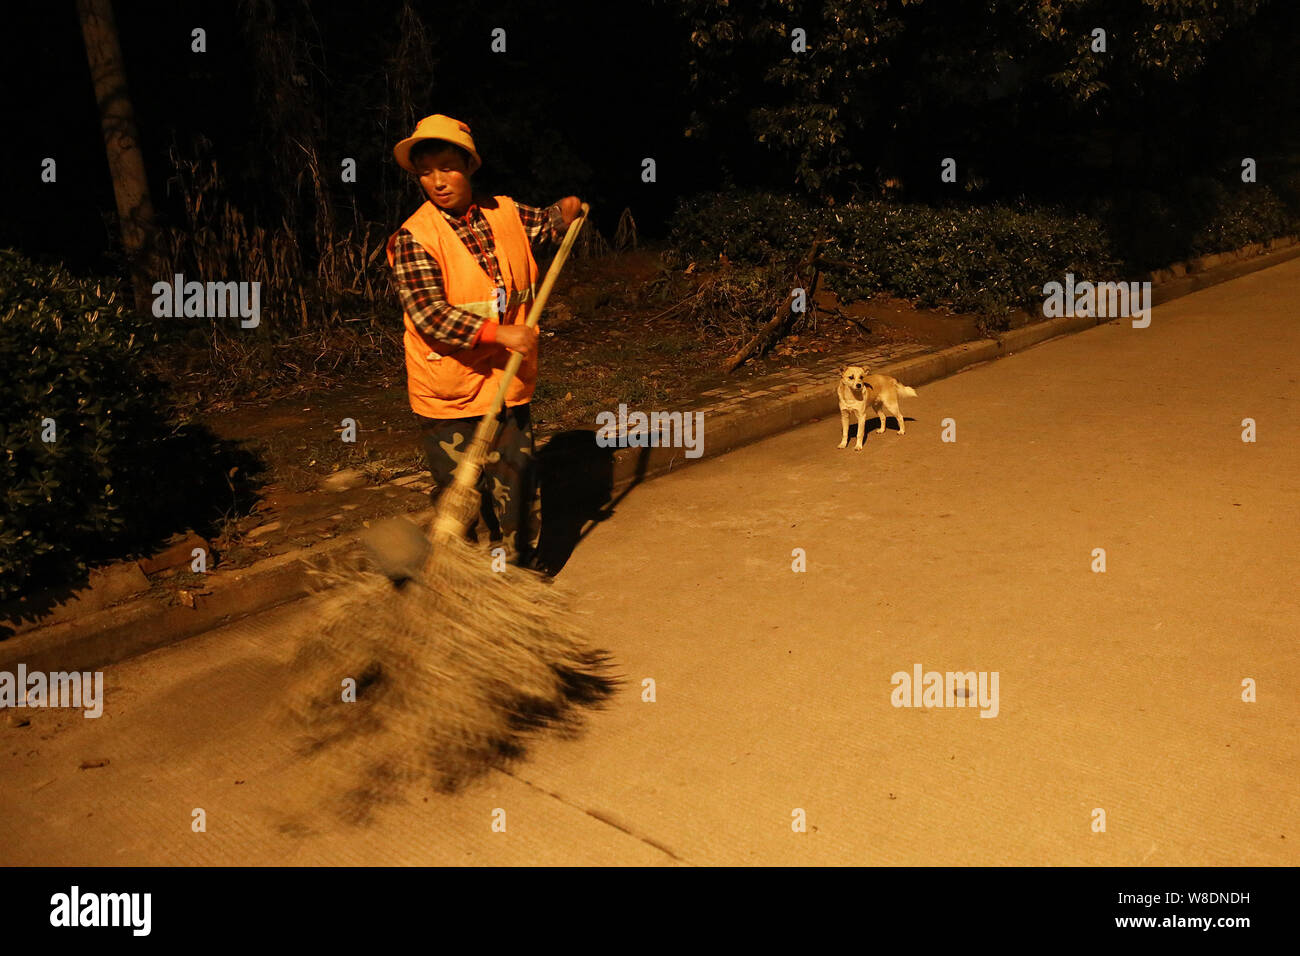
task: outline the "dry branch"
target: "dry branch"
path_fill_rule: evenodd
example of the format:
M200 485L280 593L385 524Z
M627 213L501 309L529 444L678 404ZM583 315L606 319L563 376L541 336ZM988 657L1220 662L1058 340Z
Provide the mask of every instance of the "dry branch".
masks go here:
M723 368L726 373L732 373L751 356L762 352L783 335L785 327L790 324L795 313L789 307L783 307L755 334L747 344L724 362ZM818 255L819 248L827 241L820 238L815 240L808 255L800 264L798 268L800 274L811 267L812 278L807 295L807 301L813 304L820 275L820 261Z

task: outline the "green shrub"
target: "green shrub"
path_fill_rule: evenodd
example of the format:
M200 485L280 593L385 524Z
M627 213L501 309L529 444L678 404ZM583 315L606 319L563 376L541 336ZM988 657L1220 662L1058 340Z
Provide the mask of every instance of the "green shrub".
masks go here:
M1091 214L1102 223L1110 236L1115 253L1126 265L1126 271L1137 273L1165 266L1187 256L1186 213L1179 215L1174 204L1153 190L1133 190L1113 196L1094 204Z
M965 312L996 313L1040 300L1042 285L1071 271L1076 274L1113 275L1117 269L1098 221L1049 208L1004 205L933 207L923 205L870 202L816 210L790 199L763 194L722 194L681 204L671 229L672 254L665 257L668 266L678 266L691 259L713 262L721 253L734 263L767 264L786 269L803 256L819 233L835 241L826 248L826 256L851 264L851 270L830 269L825 274L828 285L848 300L862 298L885 291L929 307L944 306Z
M1201 255L1229 251L1300 230L1300 175L1279 176L1276 191L1266 184L1235 184L1230 188L1218 180L1199 176L1160 192L1141 190L1125 192L1095 206L1094 215L1104 223L1117 255L1126 263L1128 271L1136 274Z
M113 283L75 277L62 268L38 265L12 250L0 250L0 479L4 499L0 509L0 599L47 585L66 583L91 564L172 531L179 512L195 510L197 495L211 491L212 445L198 430L179 428L170 419L166 387L144 369L145 353L157 343L155 333L127 304Z
M860 298L881 290L928 307L949 307L959 312L996 313L1040 301L1043 284L1069 273L1098 276L1114 274L1115 267L1103 231L1095 221L1050 208L1003 204L936 207L875 202L847 206L836 215L836 237L846 259L860 268L846 274L834 273L833 286L846 298Z
M825 284L845 299L857 300L883 291L921 305L979 314L995 329L1009 310L1041 303L1043 285L1066 275L1116 280L1199 254L1231 250L1295 231L1300 223L1300 177L1278 177L1279 193L1259 184L1231 190L1215 179L1192 179L1169 191L1134 190L1095 203L1086 212L1026 203L934 206L873 201L819 209L786 197L760 193L721 193L681 202L674 217L664 264L676 270L695 260L708 269L724 255L732 265L730 281L708 285L690 307L704 318L717 313L716 331L733 332L753 324L736 321L742 314L764 319L787 293L793 268L819 234L833 240L824 254L851 266L825 271ZM759 278L748 270L767 268L772 272Z
M665 261L671 268L683 268L692 260L705 265L715 263L722 254L732 262L759 265L797 261L806 254L820 226L826 222L826 214L792 198L768 193L728 192L694 197L680 201L672 219Z
M1231 194L1223 194L1209 219L1190 237L1189 250L1192 256L1234 250L1249 244L1261 242L1283 235L1296 228L1296 217L1290 214L1279 196L1266 186L1255 184L1243 184L1242 188Z
M1300 169L1286 169L1276 177L1270 180L1271 187L1283 205L1290 220L1290 229L1300 228Z

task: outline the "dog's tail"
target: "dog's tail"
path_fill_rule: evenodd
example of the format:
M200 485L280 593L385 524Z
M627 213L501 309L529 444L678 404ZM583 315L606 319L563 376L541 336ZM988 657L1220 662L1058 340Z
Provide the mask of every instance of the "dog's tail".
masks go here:
M900 384L897 389L898 394L905 397L917 397L917 393L913 388Z

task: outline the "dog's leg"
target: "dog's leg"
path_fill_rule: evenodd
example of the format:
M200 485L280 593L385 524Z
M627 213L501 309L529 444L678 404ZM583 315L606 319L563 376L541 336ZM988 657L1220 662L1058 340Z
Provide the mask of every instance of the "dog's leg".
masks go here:
M878 414L879 418L879 426L876 430L877 433L883 433L886 429L886 416L885 411L882 407Z
M863 440L865 432L865 424L867 415L865 408L857 415L857 434L855 450L862 450L863 446Z
M892 404L891 411L898 423L900 437L905 434L905 420L900 408L896 399Z
M837 447L841 449L846 448L848 443L848 438L850 414L847 410L841 408L842 437L841 441Z

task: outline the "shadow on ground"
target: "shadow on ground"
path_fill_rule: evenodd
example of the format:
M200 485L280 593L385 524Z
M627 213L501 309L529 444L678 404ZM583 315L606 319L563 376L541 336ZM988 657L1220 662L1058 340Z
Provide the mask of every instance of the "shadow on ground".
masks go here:
M642 449L632 481L614 497L614 449L597 445L595 430L573 430L555 434L538 454L538 478L541 490L542 526L536 561L538 569L554 576L562 569L578 544L596 525L612 516L616 507L643 479L649 459L650 448Z

